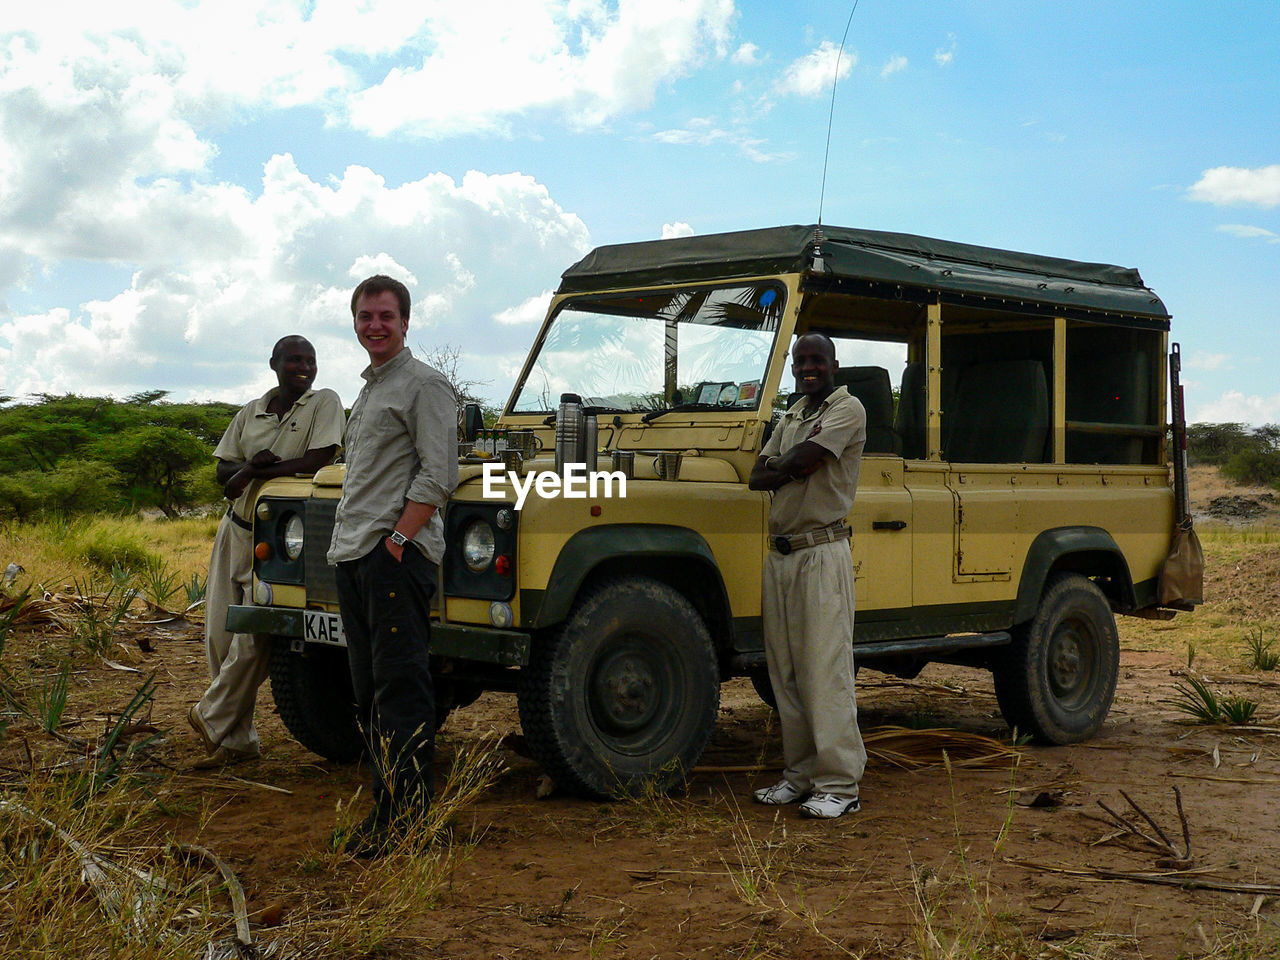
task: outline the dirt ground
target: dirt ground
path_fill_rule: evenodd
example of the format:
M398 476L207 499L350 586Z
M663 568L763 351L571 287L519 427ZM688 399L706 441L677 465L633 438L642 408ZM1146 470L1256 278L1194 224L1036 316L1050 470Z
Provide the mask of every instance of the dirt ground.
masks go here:
M1124 643L1119 694L1101 736L1084 745L1052 749L1025 747L1017 770L901 770L873 758L864 781L862 812L833 823L812 822L749 802L750 790L776 778L780 747L770 712L744 680L725 686L717 733L683 796L622 803L597 803L556 795L538 800L536 764L503 746L507 769L458 827L476 840L434 908L411 924L395 957L798 957L915 955L927 908L938 931L963 927L980 914L1044 949L1063 942L1089 945L1084 956L1165 957L1210 955L1243 938L1263 945L1280 942L1280 913L1270 898L1255 908L1256 895L1105 879L1097 869L1172 876L1155 852L1111 836L1097 800L1133 817L1119 791L1127 792L1181 845L1173 788L1181 788L1196 869L1182 879L1245 884L1280 882L1277 786L1280 782L1279 683L1274 674L1232 676L1227 684L1262 701L1263 723L1248 731L1185 726L1161 699L1170 695L1178 658ZM165 803L189 813L158 822L157 830L211 848L231 864L249 894L251 910L282 902L286 919L326 899L325 879L305 870L334 828L336 800L349 798L363 780L360 769L322 763L288 738L264 689L259 711L264 758L215 774L176 773L161 792ZM863 731L886 725L940 726L1007 738L987 674L935 665L910 682L864 671L858 693ZM195 738L181 718L204 684L203 651L194 630L156 639L144 667L158 675L154 719L171 734L160 756L175 767L199 755ZM491 694L449 718L440 738L440 777L458 749L485 736L518 732L513 698ZM131 689L118 671L108 669L85 681L110 703ZM197 813L206 801L215 812L200 833ZM352 879L368 867L351 860ZM722 772L761 764L761 772Z
M945 954L928 939L964 933L1028 947L999 956L1280 957L1280 909L1269 895L1194 887L1280 883L1280 673L1245 672L1240 663L1196 661L1194 668L1221 689L1259 700L1258 720L1249 728L1189 726L1166 700L1187 663L1176 638L1190 617L1153 627L1174 632L1167 643L1151 643L1151 625L1121 618L1122 671L1115 703L1102 733L1090 743L1062 748L1022 747L1017 769L900 769L874 756L863 780L863 812L826 824L750 803L750 791L777 778L781 750L772 714L743 679L725 685L717 732L683 795L601 804L559 795L537 798L540 770L520 753L514 697L492 693L450 717L439 738L439 778L459 750L497 736L506 769L455 829L472 840L433 907L413 920L388 955L396 958L691 957L991 956L985 947ZM234 867L255 909L282 903L285 927L257 932L268 941L301 915L332 901L370 867L352 860L333 875L309 869L334 827L336 802L350 798L364 780L360 768L324 763L288 738L264 685L258 708L263 758L216 773L173 773L160 794L176 815L155 820L156 834L204 844ZM860 726L944 727L1007 739L987 673L935 664L909 682L865 670L859 677ZM176 770L199 753L183 717L207 681L199 625L130 627L151 641L153 652L130 652L130 664L157 677L152 722L169 732L158 757ZM1102 822L1101 800L1151 833L1121 796L1123 789L1181 846L1175 788L1181 789L1194 864L1176 871L1155 852ZM76 677L71 704L86 721L128 699L142 676L101 665ZM1272 544L1243 570L1211 570L1215 588L1235 596L1237 576L1255 584L1280 584L1280 544ZM202 830L200 810L213 811Z

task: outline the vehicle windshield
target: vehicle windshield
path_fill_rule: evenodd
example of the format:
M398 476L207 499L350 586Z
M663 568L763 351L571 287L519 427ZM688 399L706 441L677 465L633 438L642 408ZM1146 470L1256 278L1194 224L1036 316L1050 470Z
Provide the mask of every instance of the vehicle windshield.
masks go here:
M775 280L745 284L574 298L563 303L550 323L524 380L519 384L509 409L513 413L549 413L555 410L563 393L578 393L586 405L622 412L648 412L673 407L755 409L784 308L786 289Z

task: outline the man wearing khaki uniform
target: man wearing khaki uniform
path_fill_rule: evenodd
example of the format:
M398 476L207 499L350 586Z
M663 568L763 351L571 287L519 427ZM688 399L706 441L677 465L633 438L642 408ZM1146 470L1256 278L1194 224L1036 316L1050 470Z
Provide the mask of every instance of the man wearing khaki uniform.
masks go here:
M859 784L867 758L857 724L852 647L854 616L854 577L845 521L854 498L866 432L866 415L861 403L833 381L838 364L830 338L810 333L796 340L791 368L802 398L788 410L751 471L750 488L774 491L769 514L770 549L763 569L762 605L767 661L780 719L786 767L782 781L753 795L758 802L775 805L804 801L799 811L807 817L831 819L859 809Z
M202 699L191 708L187 718L204 745L207 756L193 764L197 768L212 768L255 758L261 750L252 718L257 692L268 671L268 640L250 634L232 634L225 628L228 606L249 602L252 571L252 524L250 514L254 481L300 473L310 474L332 461L342 441L345 420L341 400L333 390L312 388L317 369L314 347L303 337L291 336L277 341L270 362L279 384L238 412L214 451L218 459L217 476L231 504L218 526L207 579L205 635L211 682Z

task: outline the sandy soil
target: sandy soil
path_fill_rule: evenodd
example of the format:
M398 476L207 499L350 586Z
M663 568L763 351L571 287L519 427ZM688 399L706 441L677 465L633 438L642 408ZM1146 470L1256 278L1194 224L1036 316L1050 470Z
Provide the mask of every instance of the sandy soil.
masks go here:
M493 693L449 718L439 740L439 777L459 750L487 736L502 736L506 770L457 829L477 839L433 908L412 921L390 957L741 957L916 956L925 930L954 930L979 914L996 925L995 937L1028 939L1032 956L1145 957L1224 955L1231 945L1250 944L1239 956L1272 956L1280 939L1280 909L1254 893L1192 888L1194 884L1280 884L1280 677L1225 664L1195 663L1220 688L1260 700L1259 722L1247 730L1187 726L1167 702L1186 659L1135 640L1121 618L1122 672L1116 702L1101 735L1088 744L1054 749L1024 747L1017 770L903 770L873 758L863 784L863 811L833 823L818 823L749 802L750 790L776 779L780 749L772 714L744 680L725 685L715 738L682 796L600 804L558 795L537 799L539 769L519 753L514 698ZM165 799L179 814L156 822L157 834L200 842L228 860L245 886L252 909L282 902L286 922L332 901L369 868L352 860L334 876L308 868L334 827L336 801L349 798L364 780L360 768L323 763L287 737L265 687L258 706L264 758L218 773L174 773ZM859 699L863 731L891 724L946 727L1007 738L987 673L934 664L912 682L862 672ZM132 652L132 663L157 678L153 720L170 733L158 756L175 769L199 754L184 713L203 688L207 671L197 626L130 628L152 641L152 653ZM1122 789L1181 844L1174 788L1182 790L1195 867L1181 873L1159 863L1161 855L1100 822L1099 800L1130 816ZM101 666L77 676L71 704L84 716L121 705L140 682L136 675ZM1280 584L1280 551L1271 548L1245 570L1211 570L1215 592L1251 596ZM1172 886L1106 876L1105 870L1172 879ZM198 812L206 802L214 812L200 833Z
M770 713L744 680L726 685L717 733L684 795L670 799L606 804L559 796L536 799L539 771L534 763L503 747L507 769L459 827L479 839L434 908L413 922L394 957L758 957L841 956L842 948L876 957L910 956L923 922L917 893L937 911L936 928L955 927L980 907L1006 928L1043 945L1075 940L1091 945L1086 956L1194 957L1239 937L1280 936L1276 907L1268 900L1253 918L1255 895L1103 879L1097 869L1168 875L1155 851L1111 836L1098 800L1129 816L1123 789L1180 842L1173 787L1181 788L1191 834L1195 881L1280 883L1280 833L1276 829L1280 757L1276 678L1254 675L1215 679L1263 701L1269 731L1187 727L1166 703L1179 664L1173 656L1125 646L1118 698L1101 736L1086 745L1052 749L1026 747L1018 770L903 771L873 760L864 779L863 812L834 823L815 823L749 802L750 790L775 778L780 748ZM288 919L333 895L305 864L322 848L335 822L335 800L350 797L363 780L360 769L323 763L288 739L265 691L259 705L264 758L215 774L175 774L165 801L192 812L160 823L163 832L210 847L234 866L249 895L251 910L281 901ZM911 682L863 672L859 695L863 730L888 724L935 725L1006 737L987 674L935 665ZM198 746L181 718L205 680L202 649L194 634L159 638L145 666L158 672L155 720L172 731L160 755L175 766L198 756ZM450 718L440 736L440 776L457 750L489 734L518 731L512 697L488 695ZM91 681L104 694L129 687L108 670ZM216 811L200 835L194 813L206 799ZM760 892L755 901L741 889L744 878ZM762 763L762 772L720 772ZM352 860L351 882L368 868Z

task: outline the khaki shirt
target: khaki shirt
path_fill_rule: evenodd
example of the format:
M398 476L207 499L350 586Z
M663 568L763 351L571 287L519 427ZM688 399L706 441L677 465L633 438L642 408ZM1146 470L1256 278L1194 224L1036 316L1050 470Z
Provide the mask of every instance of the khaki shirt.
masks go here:
M457 402L453 388L442 374L413 357L408 347L378 368L368 367L360 374L366 382L351 411L346 440L346 472L328 556L329 564L362 558L393 531L408 499L439 508L411 541L437 565L443 559L444 537L442 510L458 483Z
M866 414L861 402L840 385L813 411L807 398L796 403L785 414L762 451L762 457L778 456L808 439L829 451L816 472L805 478L787 483L774 491L769 514L770 535L790 535L806 532L846 518L856 495L861 456L866 440Z
M279 391L278 385L241 409L236 415L220 440L214 452L216 458L233 462L246 462L263 449L269 450L283 460L297 459L312 449L319 449L332 445L341 447L345 420L342 403L337 393L330 389L309 390L300 397L284 417L279 419L266 408ZM233 505L235 513L243 519L251 519L247 512L261 481L251 483Z

